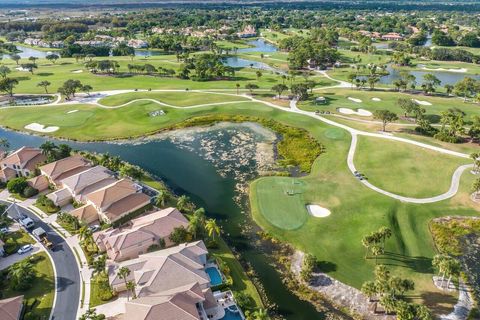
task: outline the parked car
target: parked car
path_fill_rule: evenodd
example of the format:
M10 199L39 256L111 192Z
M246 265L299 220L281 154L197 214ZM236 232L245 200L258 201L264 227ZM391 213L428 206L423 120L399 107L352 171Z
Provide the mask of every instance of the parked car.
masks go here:
M30 229L34 227L35 225L34 221L30 218L29 219L28 217L20 221L20 224L26 228L26 229Z
M0 228L0 233L8 233L9 231L8 227L4 227Z
M101 229L100 226L101 225L93 225L89 227L90 231L93 233Z
M20 248L20 249L16 252L20 255L28 252L32 250L33 250L33 245L29 244L27 245L25 245Z
M21 213L19 213L17 219L19 222L27 218L29 217L25 214Z

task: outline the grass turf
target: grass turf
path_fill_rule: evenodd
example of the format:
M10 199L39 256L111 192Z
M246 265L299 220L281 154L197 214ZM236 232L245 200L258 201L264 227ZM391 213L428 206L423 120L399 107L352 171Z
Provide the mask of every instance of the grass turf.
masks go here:
M99 102L104 105L109 106L116 106L124 104L137 99L154 99L167 104L180 107L186 107L195 105L226 102L239 101L248 101L248 99L244 97L225 94L215 93L191 92L184 91L182 92L137 92L114 95L101 99Z
M24 303L30 307L36 300L37 302L31 312L39 319L47 319L50 315L51 310L53 306L54 292L55 287L54 280L54 274L53 267L46 253L42 252L36 254L30 257L39 257L39 261L34 264L34 268L36 272L36 276L32 287L25 291L15 291L8 287L8 285L2 288L2 298L14 297L20 295L24 295Z
M371 137L359 136L354 162L357 169L368 177L369 182L380 188L400 195L419 198L435 196L445 192L449 189L451 180L450 179L456 169L461 165L471 163L469 160L452 156L444 155L432 150L424 149L408 144Z
M480 115L480 109L477 104L471 103L464 103L463 100L455 98L449 98L415 95L398 92L374 91L362 91L354 89L344 88L346 89L326 89L316 91L314 96L310 99L298 104L301 109L312 111L317 110L328 111L340 114L337 109L341 107L355 109L361 108L372 112L379 109L387 109L396 113L400 116L403 116L404 112L397 104L398 98L415 99L431 103L431 105L423 105L422 107L426 110L425 117L433 123L438 123L440 120L440 115L442 111L446 111L451 108L457 108L467 113L465 118L468 122L476 115ZM327 103L322 105L315 104L315 97L322 96L327 99ZM348 97L360 99L360 103L349 100ZM364 117L358 116L359 119L371 119L371 117ZM382 101L373 101L372 98L380 98Z

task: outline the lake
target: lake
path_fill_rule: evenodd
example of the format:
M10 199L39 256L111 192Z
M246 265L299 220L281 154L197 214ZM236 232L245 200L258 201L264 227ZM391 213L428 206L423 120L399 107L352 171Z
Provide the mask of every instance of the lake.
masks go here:
M416 77L417 86L420 86L423 82L423 76L426 74L434 74L441 82L441 86L448 84L455 85L459 81L463 80L467 76L475 79L480 80L480 76L457 72L439 71L420 71L416 70L414 71L410 71L408 72ZM400 79L400 73L401 69L397 68L393 68L390 64L387 68L389 75L384 76L380 78L380 84L392 84L396 80Z
M247 52L253 52L268 53L277 52L278 48L272 44L262 39L255 39L257 40L252 40L247 42L247 44L253 46L253 47L238 49L237 51L238 53Z
M253 235L258 228L251 219L246 203L246 197L240 193L248 182L258 176L258 171L267 170L270 161L258 160L259 149L264 150L267 143L272 151L271 142L275 138L270 131L255 124L225 124L224 126L207 129L191 129L170 133L154 139L146 139L132 144L94 143L84 143L66 142L75 149L106 153L119 156L123 159L142 168L161 179L177 194L187 194L198 206L206 209L208 216L218 219L224 231L225 238L231 247L236 249L253 267L258 275L270 300L278 305L278 312L288 320L324 319L324 315L317 312L312 305L299 299L286 289L279 274L270 264L269 258L251 244L256 242L244 234L248 228ZM0 129L0 138L7 138L13 149L24 145L38 146L44 142L46 138Z

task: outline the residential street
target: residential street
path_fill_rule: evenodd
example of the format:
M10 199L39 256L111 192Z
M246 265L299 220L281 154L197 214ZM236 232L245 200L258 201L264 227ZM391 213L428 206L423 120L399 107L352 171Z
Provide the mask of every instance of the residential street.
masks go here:
M51 320L75 320L80 299L80 295L81 283L79 271L76 259L73 252L62 237L58 235L56 231L47 224L42 221L35 215L28 210L20 206L17 206L20 212L25 214L34 220L36 227L42 227L47 233L50 240L54 246L49 252L54 262L56 273L56 287L57 293ZM11 218L15 216L11 209L8 213Z

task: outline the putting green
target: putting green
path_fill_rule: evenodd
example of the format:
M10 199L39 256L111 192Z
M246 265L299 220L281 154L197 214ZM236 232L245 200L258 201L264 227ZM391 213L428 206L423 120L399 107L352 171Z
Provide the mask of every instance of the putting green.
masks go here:
M324 131L324 136L330 139L335 140L342 140L345 136L346 131L342 129L338 128L330 128Z
M263 201L257 203L264 217L275 227L285 230L294 230L302 227L308 218L308 214L305 208L304 203L303 194L304 182L299 180L283 177L275 177L275 183L267 179L259 179L256 183L257 196Z

